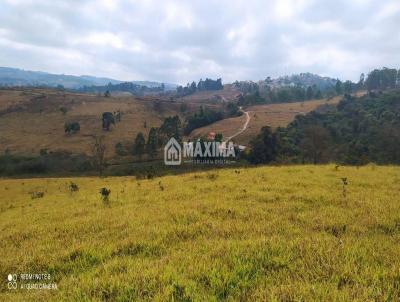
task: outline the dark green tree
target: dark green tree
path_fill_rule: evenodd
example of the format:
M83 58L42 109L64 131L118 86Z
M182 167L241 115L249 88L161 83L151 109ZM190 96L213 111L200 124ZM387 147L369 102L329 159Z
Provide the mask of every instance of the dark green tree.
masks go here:
M308 100L312 99L314 95L313 90L311 86L308 86L306 94Z
M149 132L148 138L146 146L146 150L148 154L151 158L155 158L157 156L159 144L158 141L158 129L152 127Z
M141 158L144 153L146 144L145 143L145 138L142 132L139 132L136 137L134 142L133 149L133 154Z
M181 140L182 132L182 124L179 118L180 117L176 115L176 116L167 117L159 129L158 134L159 144L165 144L169 139L173 137L177 140L179 141Z
M223 134L222 133L218 133L215 135L215 139L213 139L217 142L222 142L223 138Z
M359 89L363 89L365 84L365 76L363 72L360 76L359 82L358 83L358 87Z
M341 95L343 93L342 86L342 82L339 80L336 82L335 89L337 95Z
M376 69L369 73L365 85L366 83L367 88L370 92L372 90L379 89L381 86L381 75L380 70Z
M272 131L270 127L263 127L260 134L254 139L250 142L251 150L249 156L249 162L256 164L269 163L275 160L277 155L278 145L276 135Z
M353 85L351 81L346 81L343 85L343 87L344 93L349 94L351 94L352 90L352 85Z
M324 153L327 149L329 135L328 131L324 128L320 126L314 125L316 126L310 126L304 129L304 136L300 143L301 148L303 156L306 161L310 161L314 164L320 163L323 158Z
M382 85L381 89L394 88L395 88L396 84L397 76L397 70L395 69L383 68L381 71L382 77L381 75L382 81Z

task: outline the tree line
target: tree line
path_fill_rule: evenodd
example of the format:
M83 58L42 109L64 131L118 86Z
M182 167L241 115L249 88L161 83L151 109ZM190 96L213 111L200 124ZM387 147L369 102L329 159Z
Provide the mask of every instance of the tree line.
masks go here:
M378 89L382 90L387 89L392 89L400 86L400 71L392 68L387 68L385 67L381 69L376 69L370 72L364 84L369 91ZM361 75L360 82L363 81L363 75Z
M138 156L140 159L145 153L151 158L155 158L158 154L158 150L166 144L170 138L174 137L177 141L181 141L183 135L189 135L193 130L213 123L224 118L242 115L242 113L237 105L233 103L227 103L225 106L224 111L217 111L200 106L199 110L186 118L185 123L183 123L177 115L165 118L163 124L159 127L154 127L150 128L147 138L147 140L142 132L138 133L134 141L132 149L132 154ZM127 153L120 142L115 146L118 155L127 155Z
M158 154L158 150L167 143L170 138L174 137L178 141L182 141L182 124L180 118L176 115L177 116L166 117L163 123L160 127L154 127L150 128L147 138L147 140L142 132L138 133L134 141L132 149L132 154L141 158L145 153L151 158L156 158Z
M184 127L184 135L188 135L195 129L206 126L223 119L231 117L239 116L243 113L239 109L238 105L234 103L230 102L225 105L224 111L218 111L207 108L200 106L199 110L192 115L188 116Z
M221 78L214 80L207 78L206 79L206 80L199 79L201 80L196 84L196 82L189 83L188 82L186 86L178 86L176 91L178 96L184 96L192 94L198 91L218 90L222 90L223 89L222 80Z
M124 82L122 83L114 84L110 83L106 85L100 86L84 86L81 88L77 89L77 91L87 93L96 93L101 94L109 98L112 92L128 92L134 95L141 96L151 93L161 93L165 91L165 86L162 82L161 86L151 87L141 85L131 82Z

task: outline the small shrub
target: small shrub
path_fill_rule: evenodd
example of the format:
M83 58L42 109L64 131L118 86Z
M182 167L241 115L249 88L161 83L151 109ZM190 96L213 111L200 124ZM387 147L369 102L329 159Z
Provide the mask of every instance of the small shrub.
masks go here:
M30 192L31 198L32 199L36 199L45 197L44 196L44 192L38 191L32 191L34 192Z
M74 134L80 131L80 126L79 122L66 122L64 126L64 129L65 133L72 134Z
M79 186L76 184L72 182L71 181L68 187L69 190L72 194L72 192L76 192L79 191Z
M109 202L109 196L111 192L111 190L104 187L102 188L101 188L99 192L100 192L103 203L108 204Z
M66 114L68 110L66 107L60 107L59 109L62 114L65 115L66 115Z
M346 186L347 188L348 183L347 178L341 178L343 184L342 189L343 198L344 197L346 197L347 193Z

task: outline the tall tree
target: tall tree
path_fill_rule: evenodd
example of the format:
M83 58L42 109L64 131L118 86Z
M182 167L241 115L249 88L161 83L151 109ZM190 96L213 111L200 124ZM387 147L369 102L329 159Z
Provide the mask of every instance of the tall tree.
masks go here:
M343 87L344 93L349 94L352 92L352 82L350 81L346 81L343 85Z
M306 94L308 100L312 99L314 95L313 90L311 86L308 86Z
M197 87L196 83L193 81L191 84L190 88L191 86L191 89L192 93L196 91Z
M182 130L182 124L179 118L179 116L175 115L177 116L169 117L165 118L165 119L158 132L159 136L159 143L163 144L167 142L170 138L174 137L175 139L179 141L181 140Z
M342 90L342 83L339 79L336 83L335 89L337 94L340 95L341 95L343 91Z
M142 132L139 132L136 137L134 143L133 150L133 154L139 157L140 159L143 154L144 154L145 148L145 138Z
M94 167L96 168L99 173L101 177L106 166L106 162L105 155L106 147L104 141L104 137L102 136L95 136L94 138L94 142L92 147L93 163Z
M395 69L391 69L384 67L381 71L382 87L381 87L382 89L393 88L396 86L397 70Z
M358 83L358 87L359 89L363 89L365 84L365 74L363 73L361 73L360 78Z
M315 164L321 162L324 153L327 148L329 135L328 131L324 128L320 126L310 126L304 130L304 137L300 143L300 145L304 159L307 160L311 160Z
M249 157L249 161L254 164L269 163L275 160L277 155L277 149L278 147L276 135L272 131L270 127L263 127L260 134L254 139L250 143L251 147L251 151Z
M381 86L381 75L380 70L376 69L369 73L367 78L366 80L366 84L367 88L370 92L372 90L379 89Z
M158 142L158 129L152 127L149 132L148 138L146 146L146 150L150 157L153 158L157 156L159 143Z

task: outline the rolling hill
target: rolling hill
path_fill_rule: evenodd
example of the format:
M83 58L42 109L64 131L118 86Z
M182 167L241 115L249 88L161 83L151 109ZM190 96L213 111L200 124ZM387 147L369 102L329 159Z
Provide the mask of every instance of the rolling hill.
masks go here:
M93 95L72 93L46 89L19 89L15 90L0 90L0 152L4 153L5 151L15 154L38 154L42 148L51 151L60 151L64 150L68 152L90 154L94 135L105 135L106 139L107 154L112 157L115 153L115 145L119 143L132 142L138 132L142 132L146 135L150 128L160 126L164 117L179 114L179 105L164 101L158 109L154 110L154 99L127 97L120 97L106 98ZM108 132L102 130L101 119L102 112L113 112L119 110L122 114L122 120ZM72 135L64 134L64 123L73 121L80 122L81 130L77 133ZM59 109L64 107L67 111L65 115Z
M269 126L273 128L287 126L290 122L294 120L295 116L301 114L305 114L316 109L320 106L326 104L336 104L340 101L341 97L336 97L331 99L317 100L313 100L304 102L300 102L277 104L273 104L252 106L242 109L250 114L250 121L246 130L235 138L235 142L246 145L254 137L258 134L263 126ZM211 132L222 133L224 137L228 137L232 135L242 128L246 119L244 115L243 116L222 120L210 125L194 130L191 135L192 137L203 136Z
M21 86L19 87L28 86L35 86L56 87L60 85L68 89L77 89L86 86L103 86L109 84L119 84L125 82L122 81L104 77L97 77L86 75L79 76L60 74L55 74L38 71L31 71L14 68L4 67L0 67L0 86L6 87ZM148 87L157 87L161 85L161 83L152 81L129 81L135 84ZM175 89L177 85L168 83L165 83L166 89Z

